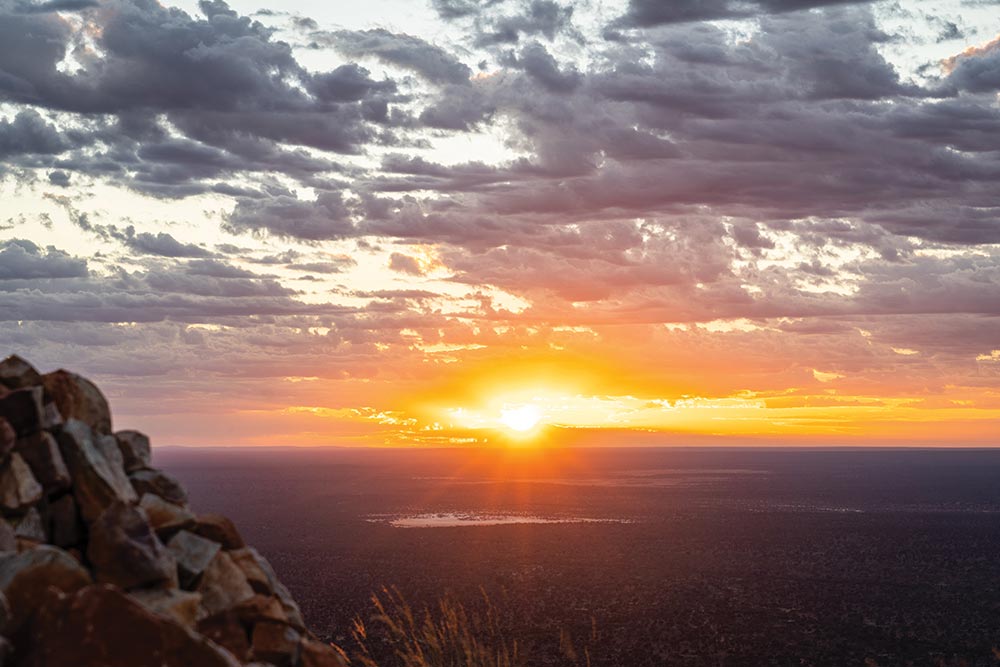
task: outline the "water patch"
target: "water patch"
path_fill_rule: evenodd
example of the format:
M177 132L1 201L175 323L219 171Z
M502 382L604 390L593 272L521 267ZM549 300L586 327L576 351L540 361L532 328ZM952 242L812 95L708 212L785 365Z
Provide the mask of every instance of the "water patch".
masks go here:
M386 523L397 528L424 528L513 525L520 524L560 524L583 523L629 523L623 519L603 519L583 517L546 517L534 515L466 513L424 513L404 516L370 516L368 522Z

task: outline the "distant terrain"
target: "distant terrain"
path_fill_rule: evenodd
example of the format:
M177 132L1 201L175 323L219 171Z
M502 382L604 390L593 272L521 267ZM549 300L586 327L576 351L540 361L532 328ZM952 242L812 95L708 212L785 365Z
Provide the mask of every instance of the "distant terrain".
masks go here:
M593 665L863 665L996 665L1000 631L1000 450L929 450L629 449L468 451L456 450L159 450L157 461L187 485L193 504L231 516L246 537L271 560L316 630L348 648L350 620L370 613L370 594L384 585L396 586L416 607L433 603L446 591L473 608L486 592L535 665L588 651ZM420 528L394 527L392 519L437 516L504 518L504 525ZM586 522L508 523L519 518Z

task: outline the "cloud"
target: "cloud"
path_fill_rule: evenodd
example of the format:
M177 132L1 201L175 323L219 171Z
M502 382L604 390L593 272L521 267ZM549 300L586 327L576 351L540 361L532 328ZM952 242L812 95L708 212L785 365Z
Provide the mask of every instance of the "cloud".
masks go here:
M630 0L627 13L618 20L618 25L633 27L648 27L660 25L710 20L745 18L759 14L769 14L791 12L834 5L855 4L866 0L752 0L745 2L734 0L678 0L670 2L664 2L660 0Z
M67 253L52 246L43 249L31 241L24 239L13 239L0 244L0 280L18 280L80 278L88 276L87 260L73 257Z
M163 232L155 234L144 232L135 233L134 228L130 227L126 229L125 242L128 247L140 253L179 258L184 257L208 257L214 255L211 251L193 244L179 242L170 234Z
M444 49L412 35L394 33L381 28L360 31L344 31L317 33L312 36L314 40L334 47L349 58L375 57L380 60L417 73L431 83L440 84L462 84L468 82L472 70Z

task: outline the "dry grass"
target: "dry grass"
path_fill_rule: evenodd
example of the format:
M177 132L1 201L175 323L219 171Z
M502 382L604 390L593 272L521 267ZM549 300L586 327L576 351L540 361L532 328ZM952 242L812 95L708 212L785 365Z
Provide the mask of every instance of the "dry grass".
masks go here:
M367 667L522 667L527 664L516 639L508 636L497 608L486 593L482 593L482 608L473 612L447 594L435 607L414 611L396 588L384 588L372 596L374 611L368 623L358 616L355 620L351 633L357 648L351 658L352 664ZM568 666L590 667L590 646L577 649L566 631L559 635L559 646ZM591 638L597 638L595 629Z

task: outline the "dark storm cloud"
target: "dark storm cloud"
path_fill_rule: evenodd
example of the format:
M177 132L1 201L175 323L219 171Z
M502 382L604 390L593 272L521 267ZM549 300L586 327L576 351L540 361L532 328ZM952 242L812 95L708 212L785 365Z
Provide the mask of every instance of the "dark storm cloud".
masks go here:
M64 251L51 246L43 249L31 241L24 239L13 239L0 244L0 280L25 280L59 278L80 278L88 275L87 263L84 259L73 257Z
M68 150L70 146L59 131L52 124L45 121L36 111L30 109L21 111L10 121L0 121L0 157L7 158L18 155L31 154L58 154Z
M744 18L758 14L791 12L833 5L856 4L868 0L671 0L630 0L627 12L618 22L619 25L634 27L648 27L658 25L708 20Z
M400 34L380 28L362 31L342 31L312 34L314 40L334 47L349 58L372 57L416 73L430 82L437 84L462 84L469 80L471 69L446 50L415 36Z
M65 12L74 12L94 8L100 5L97 0L50 0L48 1L39 3L23 2L17 7L21 12L28 13Z
M207 257L213 254L205 248L189 243L182 243L169 234L164 232L154 234L147 232L136 233L132 227L127 227L124 237L124 241L127 246L138 253L178 258L187 257Z
M478 45L506 44L518 42L522 36L543 36L549 40L554 39L557 33L568 28L571 24L573 12L572 4L562 5L551 0L532 0L522 7L520 13L500 16L484 22L476 39Z
M289 45L274 38L272 30L233 11L223 2L200 2L200 18L150 0L109 0L89 8L81 15L85 30L79 31L52 11L24 13L19 3L0 0L0 101L78 115L82 123L70 135L62 134L33 110L22 110L14 120L0 123L0 155L62 155L59 169L103 176L156 196L180 197L235 188L218 183L244 171L281 172L303 180L338 167L329 160L305 153L299 146L346 154L357 154L368 141L392 139L374 127L402 116L389 108L396 95L393 81L373 81L364 69L349 63L330 72L308 72L296 60ZM97 50L82 42L85 32L95 38ZM60 66L71 53L75 60L72 69ZM182 134L164 131L162 118ZM70 6L50 4L53 10Z

